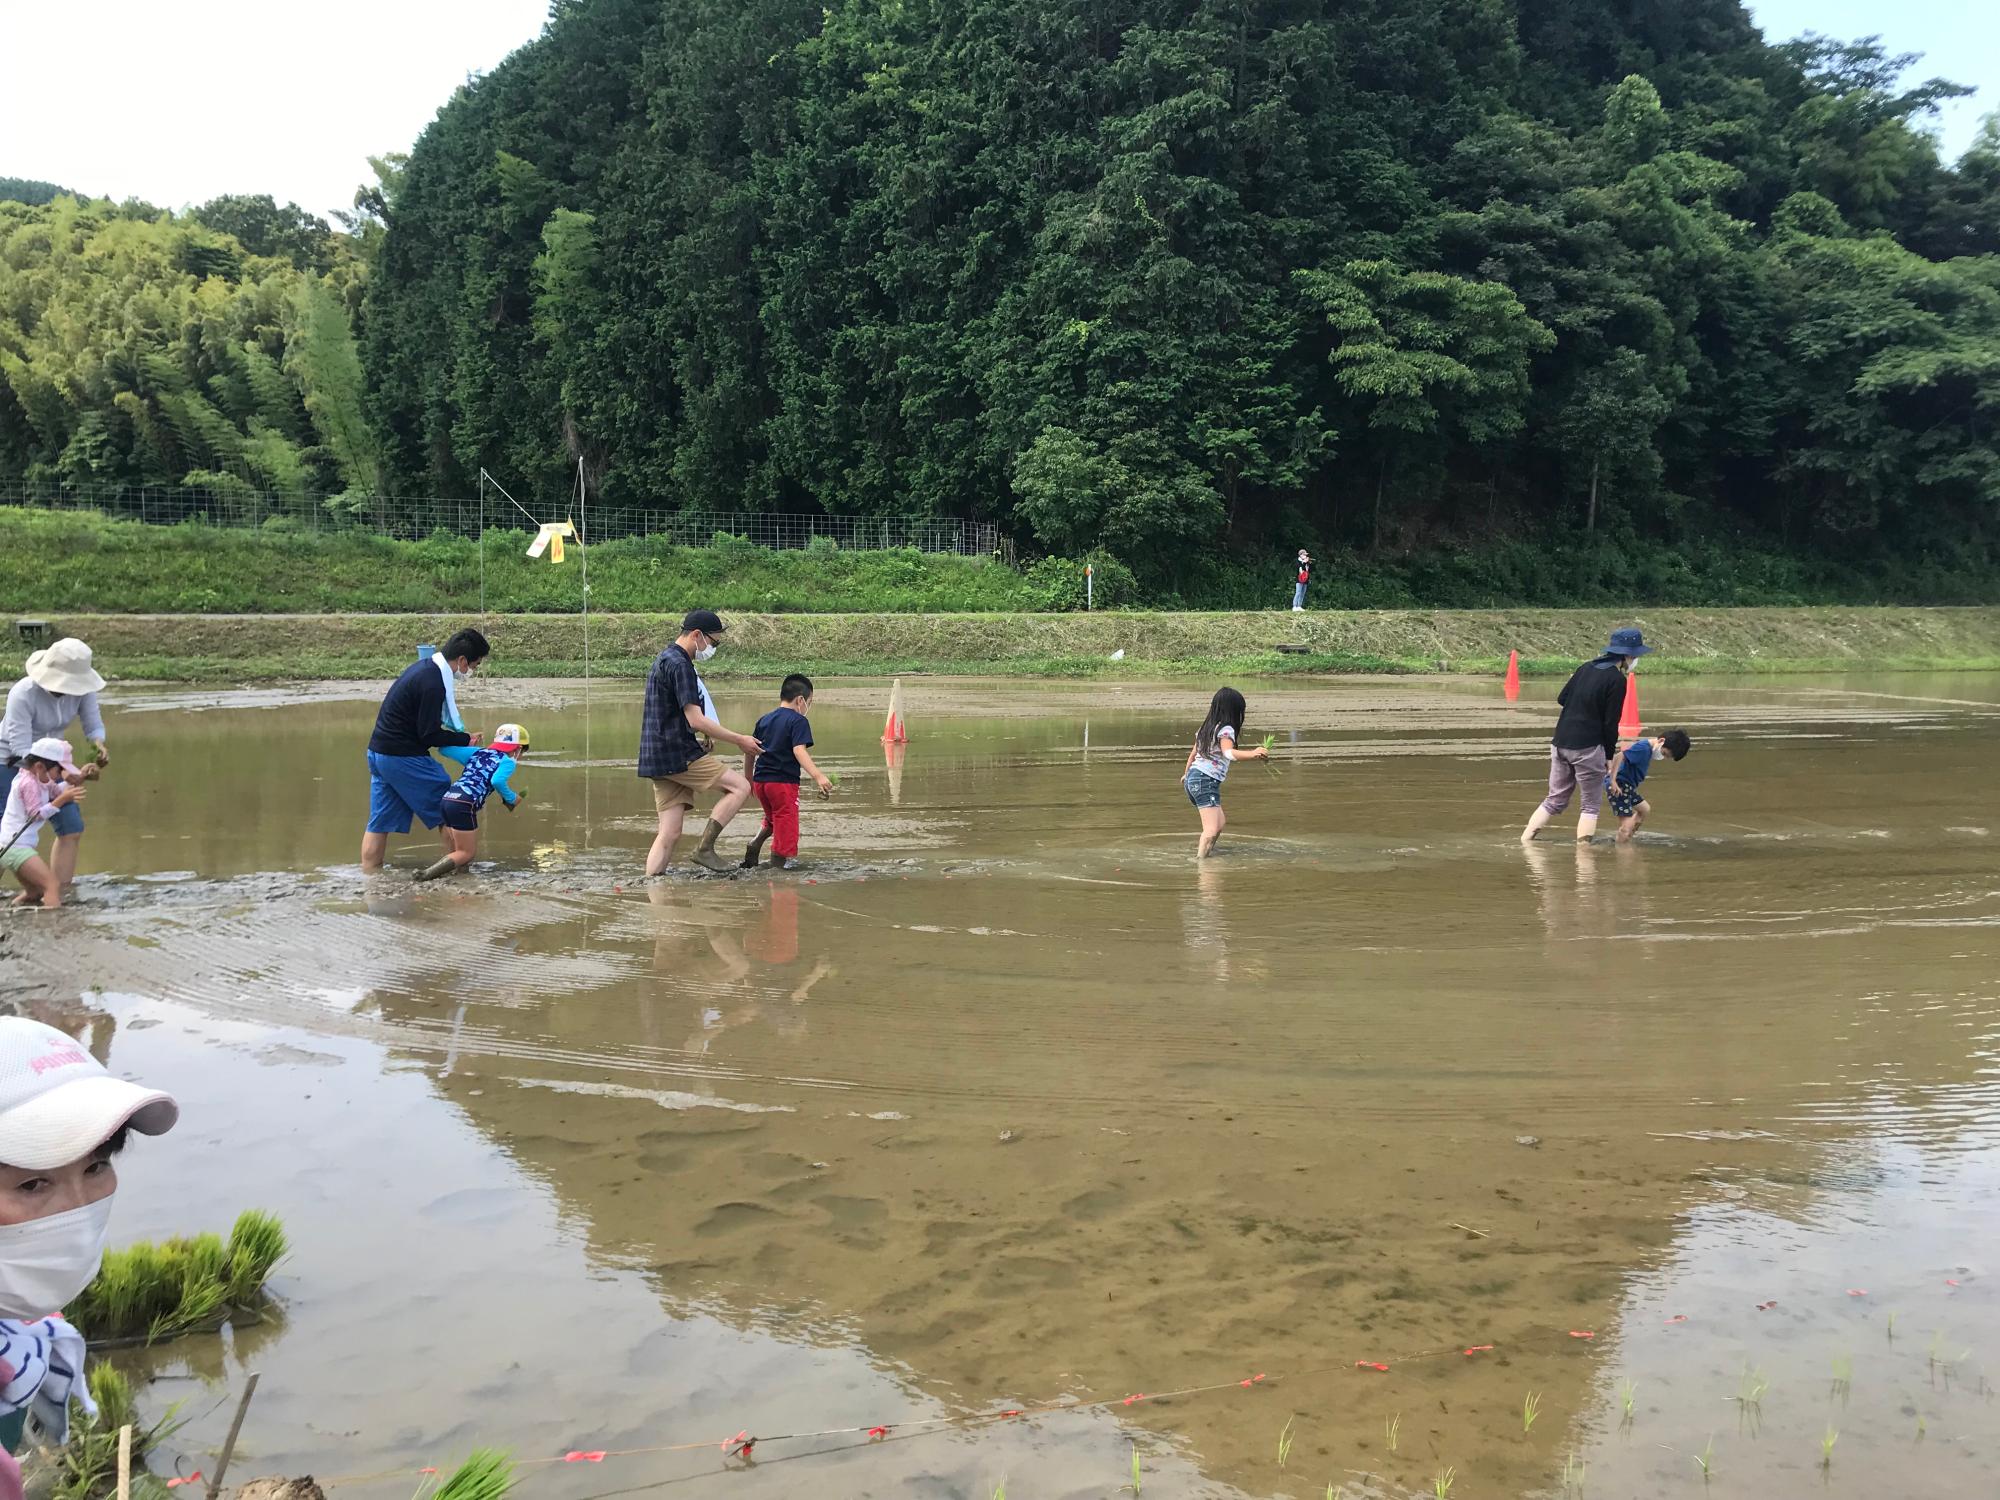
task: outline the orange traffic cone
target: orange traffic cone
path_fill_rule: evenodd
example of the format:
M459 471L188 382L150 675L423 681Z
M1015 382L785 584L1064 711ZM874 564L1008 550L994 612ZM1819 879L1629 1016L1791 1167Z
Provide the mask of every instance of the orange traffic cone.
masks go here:
M895 679L892 685L891 697L882 740L885 745L906 743L908 738L903 718L900 679Z
M1627 684L1618 733L1627 737L1636 737L1642 728L1636 679L1636 672L1627 675Z
M1503 693L1506 700L1510 702L1516 701L1520 694L1519 650L1511 650L1504 678Z

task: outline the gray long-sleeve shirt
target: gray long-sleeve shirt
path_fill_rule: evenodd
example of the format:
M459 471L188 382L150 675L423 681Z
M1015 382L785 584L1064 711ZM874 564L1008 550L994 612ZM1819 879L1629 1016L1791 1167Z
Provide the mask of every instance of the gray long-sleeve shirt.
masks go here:
M74 719L80 718L87 738L101 744L106 736L97 693L55 695L30 678L22 677L7 693L4 717L0 717L0 761L14 761L24 756L37 738L59 735Z

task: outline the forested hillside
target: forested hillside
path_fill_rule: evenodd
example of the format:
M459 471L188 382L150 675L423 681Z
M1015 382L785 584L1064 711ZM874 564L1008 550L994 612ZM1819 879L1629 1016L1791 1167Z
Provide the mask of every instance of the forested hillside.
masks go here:
M1504 595L1482 558L1646 571L1748 561L1730 596L1754 594L1766 565L1880 580L1898 596L2000 594L2000 128L1990 123L1963 161L1942 164L1926 124L1955 89L1868 42L1767 44L1732 0L835 0L561 0L542 37L447 101L406 162L379 165L354 233L316 242L309 228L229 199L202 221L132 222L106 206L0 210L0 472L113 477L219 470L255 482L467 494L481 465L537 491L563 490L579 457L606 502L672 508L962 513L1001 521L1031 550L1116 552L1154 595L1220 598L1218 579L1309 541L1404 565L1420 598L1427 562ZM366 394L337 336L354 319ZM126 297L167 300L139 317L119 313Z

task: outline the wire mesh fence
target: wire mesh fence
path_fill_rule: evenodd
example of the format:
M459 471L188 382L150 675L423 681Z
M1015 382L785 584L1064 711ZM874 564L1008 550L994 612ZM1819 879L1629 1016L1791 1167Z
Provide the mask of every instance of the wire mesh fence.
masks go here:
M234 487L47 486L0 482L0 505L60 511L97 511L114 518L164 525L193 523L235 528L278 527L324 533L351 531L414 540L440 532L476 537L484 530L526 527L526 517L498 493L480 497L340 497L266 492ZM916 549L923 552L986 556L1001 549L1002 539L995 523L934 516L836 516L790 513L730 513L662 510L592 504L587 509L589 541L652 536L678 546L707 547L725 534L772 549L802 549L822 538L848 550ZM523 498L528 509L544 520L577 519L568 495L552 502Z

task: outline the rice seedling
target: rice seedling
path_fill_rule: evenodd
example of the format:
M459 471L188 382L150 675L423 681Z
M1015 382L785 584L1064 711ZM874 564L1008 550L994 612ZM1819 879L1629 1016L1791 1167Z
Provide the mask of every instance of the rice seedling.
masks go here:
M1267 757L1275 744L1277 737L1273 734L1266 734L1261 743L1261 748ZM1265 763L1267 771L1274 776L1280 776L1284 774L1266 758Z
M1574 1449L1567 1454L1561 1478L1562 1492L1575 1500L1582 1495L1588 1468L1587 1462L1580 1462Z
M1892 1310L1887 1315L1886 1331L1888 1340L1893 1343L1895 1336L1897 1314Z
M159 1421L148 1426L139 1421L132 1387L128 1378L109 1364L99 1363L89 1369L86 1382L99 1411L95 1419L86 1415L79 1404L72 1404L72 1421L68 1440L55 1457L55 1480L48 1493L51 1500L97 1500L115 1491L118 1468L119 1431L131 1425L132 1493L146 1500L166 1500L166 1486L145 1469L143 1457L181 1427L177 1404Z
M1628 1426L1634 1421L1636 1382L1631 1379L1626 1379L1621 1384L1622 1423Z
M472 1451L465 1460L439 1484L434 1500L501 1500L514 1486L518 1477L512 1455L498 1449L480 1448Z
M1006 1500L1006 1488L1004 1478L995 1488L992 1494L991 1500Z
M1921 1442L1927 1434L1927 1419L1920 1410L1917 1415L1916 1439Z
M1278 1438L1277 1451L1277 1459L1279 1467L1286 1468L1295 1440L1295 1417L1289 1417Z
M1836 1399L1845 1400L1851 1391L1853 1368L1853 1361L1851 1355L1843 1354L1833 1358L1831 1363L1832 1375L1831 1396Z
M1400 1430L1400 1413L1397 1413L1385 1423L1385 1435L1389 1452L1394 1453L1399 1452Z
M1711 1434L1703 1451L1693 1456L1694 1461L1705 1484L1710 1479L1712 1471L1713 1435Z
M1130 1463L1131 1477L1130 1487L1135 1498L1142 1493L1142 1469L1141 1462L1135 1443L1132 1447Z
M1756 1370L1746 1365L1739 1383L1739 1390L1735 1398L1744 1409L1760 1408L1762 1396L1768 1392L1769 1380L1761 1370Z
M1333 1481L1329 1481L1325 1491L1324 1500L1344 1500L1345 1493L1344 1486L1337 1486Z
M1822 1469L1830 1468L1832 1453L1839 1436L1838 1430L1829 1424L1822 1438L1822 1452L1821 1465Z
M1935 1330L1929 1346L1928 1357L1930 1364L1934 1366L1938 1362L1938 1358L1941 1351L1942 1335L1942 1329Z
M1530 1434L1534 1425L1540 1414L1541 1400L1539 1393L1530 1391L1525 1397L1522 1410L1522 1426L1524 1435Z
M288 1250L282 1223L269 1214L250 1211L240 1215L226 1243L213 1232L155 1243L143 1242L105 1254L98 1276L70 1306L70 1317L99 1347L124 1342L152 1343L198 1329L218 1327L236 1310L258 1310L270 1272Z
M1433 1479L1433 1491L1435 1500L1448 1500L1456 1475L1455 1468L1448 1466L1439 1470Z

